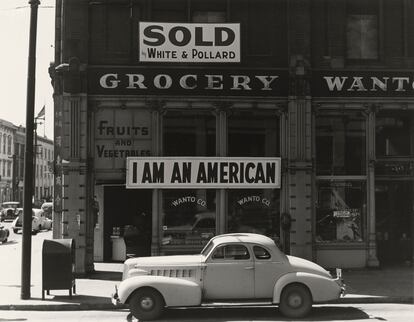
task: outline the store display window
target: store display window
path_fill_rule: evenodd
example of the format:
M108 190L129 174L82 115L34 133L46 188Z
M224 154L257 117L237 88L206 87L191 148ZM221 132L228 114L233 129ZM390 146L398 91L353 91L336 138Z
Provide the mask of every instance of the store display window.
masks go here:
M166 189L162 191L163 207L162 230L161 235L163 246L173 245L182 246L203 246L210 238L216 234L216 207L215 202L216 194L216 190L196 189ZM214 114L208 111L168 111L163 117L163 154L166 156L215 156L216 145L216 120Z
M228 190L228 207L227 228L228 232L257 233L266 235L278 242L280 237L279 230L279 191L274 189L250 189L244 190Z
M264 234L278 241L280 236L279 230L280 194L278 189L243 189L241 190L227 190L227 196L228 200L227 227L228 232L247 232ZM232 157L275 157L280 155L280 142L279 119L275 112L255 111L235 111L228 116L228 155Z
M162 245L191 245L202 246L212 237L216 234L215 190L207 190L203 189L195 190L189 190L178 189L174 190L163 190L163 206L164 214L162 228Z
M364 175L366 172L366 124L365 117L359 112L336 115L318 115L316 119L316 167L317 175Z
M331 181L325 180L320 180L317 185L316 229L316 241L321 243L330 242L362 242L364 239L364 226L366 219L366 187L365 182L357 181L335 180Z

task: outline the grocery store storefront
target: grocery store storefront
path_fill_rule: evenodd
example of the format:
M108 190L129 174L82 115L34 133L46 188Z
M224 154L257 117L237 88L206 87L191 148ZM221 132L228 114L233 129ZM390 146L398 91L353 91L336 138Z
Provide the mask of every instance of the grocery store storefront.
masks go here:
M122 256L114 254L122 236L133 226L134 215L146 213L145 233L147 249L141 250L146 254L172 254L197 252L211 236L221 233L242 231L263 233L280 242L280 205L281 173L280 161L284 119L282 106L286 106L288 75L286 70L243 70L215 69L211 74L196 68L187 70L150 68L90 68L88 77L89 85L89 105L93 107L93 136L95 193L101 206L98 225L95 229L95 260L123 260L129 252L128 241L121 248ZM151 178L158 175L159 165L139 184L130 186L125 181L130 173L125 162L128 157L145 160L156 155L155 161L164 158L177 161L184 159L190 165L197 160L202 160L207 176L204 183L201 172L201 182L185 184L186 177L176 177L172 184L155 184ZM269 158L277 161L273 182L266 182L266 162ZM130 79L142 78L147 80L146 89L129 89ZM232 167L223 169L219 176L220 163L209 163L210 158L225 158ZM180 86L192 74L192 89ZM241 162L253 158L251 164ZM172 84L167 90L163 88L167 84ZM215 185L204 184L216 181ZM227 176L231 182L225 182Z

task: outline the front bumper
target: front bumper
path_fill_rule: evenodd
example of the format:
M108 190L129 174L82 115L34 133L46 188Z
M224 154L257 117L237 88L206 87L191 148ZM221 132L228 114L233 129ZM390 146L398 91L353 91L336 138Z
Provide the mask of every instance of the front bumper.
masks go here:
M336 278L334 280L338 285L339 286L341 291L340 292L340 296L345 296L346 292L346 284L344 282L342 274L342 269L337 268L336 271Z

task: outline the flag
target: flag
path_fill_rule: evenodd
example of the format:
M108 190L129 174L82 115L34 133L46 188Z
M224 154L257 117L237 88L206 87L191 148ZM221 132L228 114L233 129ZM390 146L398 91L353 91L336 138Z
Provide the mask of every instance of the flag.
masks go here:
M41 118L45 116L45 104L38 114L36 118Z

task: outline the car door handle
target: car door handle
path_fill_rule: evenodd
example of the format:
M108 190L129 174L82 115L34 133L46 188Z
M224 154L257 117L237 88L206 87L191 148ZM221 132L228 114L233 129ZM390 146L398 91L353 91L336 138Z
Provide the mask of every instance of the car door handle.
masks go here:
M255 268L252 266L247 267L243 268L246 270L251 270Z

